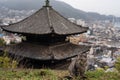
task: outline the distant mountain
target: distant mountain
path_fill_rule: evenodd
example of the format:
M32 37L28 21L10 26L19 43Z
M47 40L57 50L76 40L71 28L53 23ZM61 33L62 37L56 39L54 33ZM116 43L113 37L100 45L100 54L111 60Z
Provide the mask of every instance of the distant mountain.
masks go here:
M51 2L51 4L53 7L55 9L62 15L66 17L66 18L71 17L78 19L91 20L112 20L114 16L111 16L101 15L97 13L89 12L85 12L81 10L76 9L69 5L63 2L58 1L54 0L49 1ZM6 7L10 9L19 10L29 10L33 9L37 10L41 8L43 5L45 0L3 0L1 1L0 2L0 7L2 6Z

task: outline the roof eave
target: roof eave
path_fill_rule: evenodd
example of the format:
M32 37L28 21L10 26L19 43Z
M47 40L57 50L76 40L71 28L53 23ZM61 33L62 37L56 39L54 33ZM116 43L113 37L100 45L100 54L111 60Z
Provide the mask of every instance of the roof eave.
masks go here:
M7 30L7 29L3 28L7 26L1 26L1 28L2 30L10 33L18 33L18 34L23 34L23 35L48 35L48 34L56 34L56 35L60 35L63 36L64 35L64 36L69 36L69 35L76 35L76 34L81 34L87 32L87 31L89 28L88 27L83 27L84 29L83 31L77 32L76 33L60 34L60 33L54 32L52 33L52 32L51 33L44 33L45 34L25 33L25 32L17 32L17 31L11 31L11 30ZM8 26L7 27L8 27Z

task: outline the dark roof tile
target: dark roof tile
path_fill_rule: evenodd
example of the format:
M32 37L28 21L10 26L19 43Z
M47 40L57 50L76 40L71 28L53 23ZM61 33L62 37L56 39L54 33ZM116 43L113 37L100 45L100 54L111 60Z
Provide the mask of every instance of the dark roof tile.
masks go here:
M34 59L45 60L49 60L53 59L56 60L60 60L74 57L78 55L79 54L83 54L85 52L89 51L90 47L89 46L85 46L77 45L69 43L65 43L61 44L48 46L46 45L41 45L37 44L27 43L24 42L24 43L17 44L8 46L5 46L5 50L9 52L10 53L14 54L15 55L26 57Z
M49 6L45 6L32 15L17 23L11 24L7 26L2 27L3 29L4 30L10 32L20 33L23 34L21 33L32 34L39 34L37 35L43 34L47 34L54 33L60 35L64 35L75 34L82 33L87 31L87 28L82 27L70 22L70 21L65 18L62 16L51 7Z

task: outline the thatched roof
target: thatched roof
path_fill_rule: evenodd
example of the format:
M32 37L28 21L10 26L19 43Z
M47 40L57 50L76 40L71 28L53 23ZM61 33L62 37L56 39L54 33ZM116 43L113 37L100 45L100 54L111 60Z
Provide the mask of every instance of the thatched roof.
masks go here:
M70 43L66 43L54 45L48 45L50 46L46 45L42 45L29 43L24 42L24 43L17 44L8 46L5 46L4 50L12 54L19 56L21 56L34 59L45 60L52 60L50 59L56 60L60 60L69 58L77 56L79 54L83 54L88 51L89 51L89 48L91 47L85 46L75 45Z
M45 34L50 34L52 33L60 35L64 35L79 34L87 31L88 28L82 27L70 22L67 18L65 18L62 16L57 12L50 6L43 6L42 8L32 15L17 23L14 23L7 26L2 27L3 30L9 32L23 34L36 34L40 35Z

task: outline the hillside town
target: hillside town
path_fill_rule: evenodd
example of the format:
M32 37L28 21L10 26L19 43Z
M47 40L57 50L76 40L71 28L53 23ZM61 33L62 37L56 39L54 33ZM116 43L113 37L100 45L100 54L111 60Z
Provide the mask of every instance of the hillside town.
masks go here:
M115 27L113 23L110 21L97 21L90 23L86 23L85 21L81 20L76 20L73 18L68 19L72 21L70 22L73 22L79 25L88 26L89 26L89 30L86 35L88 39L86 42L82 43L80 42L79 44L87 45L91 45L92 46L88 55L88 70L95 70L97 68L105 68L107 65L108 69L105 71L113 71L114 69L114 65L116 60L120 55L120 29L119 27Z
M25 18L26 17L27 17L35 12L37 10L17 10L11 9L4 7L0 7L0 12L1 10L0 15L0 25L7 25L13 23L18 22Z

